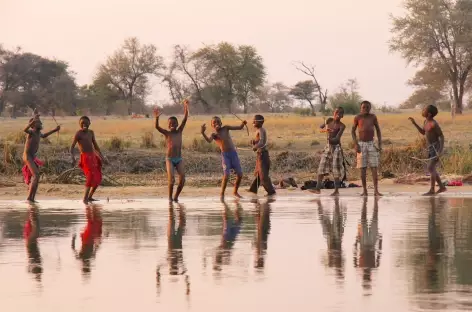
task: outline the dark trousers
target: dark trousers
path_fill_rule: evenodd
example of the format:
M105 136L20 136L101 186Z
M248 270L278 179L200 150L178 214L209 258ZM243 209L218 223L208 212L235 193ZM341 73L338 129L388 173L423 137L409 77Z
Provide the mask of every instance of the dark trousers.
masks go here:
M251 192L257 194L258 189L261 184L270 196L271 195L275 194L275 190L269 176L270 164L270 159L268 151L264 150L265 151L258 151L257 154L255 172L255 178L249 190Z

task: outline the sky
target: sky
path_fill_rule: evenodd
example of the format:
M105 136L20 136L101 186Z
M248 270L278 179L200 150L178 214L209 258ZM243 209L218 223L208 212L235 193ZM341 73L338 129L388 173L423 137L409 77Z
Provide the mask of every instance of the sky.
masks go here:
M225 41L235 44L249 44L255 46L264 60L270 82L283 82L289 86L309 78L296 70L292 64L296 61L303 61L314 65L319 83L332 94L348 78L356 78L359 82L361 96L379 105L399 105L413 92L405 83L415 72L399 55L389 52L388 42L391 37L390 31L391 25L389 14L399 15L403 13L400 0L340 0L332 1L310 0L242 0L234 1L210 0L135 0L131 1L115 0L0 0L0 43L9 48L20 46L26 51L68 62L79 84L85 84L91 81L99 65L122 44L126 37L137 36L142 43L151 43L156 45L160 54L170 61L173 44L181 44L197 49L203 46ZM158 103L169 98L165 88L154 82L150 101Z

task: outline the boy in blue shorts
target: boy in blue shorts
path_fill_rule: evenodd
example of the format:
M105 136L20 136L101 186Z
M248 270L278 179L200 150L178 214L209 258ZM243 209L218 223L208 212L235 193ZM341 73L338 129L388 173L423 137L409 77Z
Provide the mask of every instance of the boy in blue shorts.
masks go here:
M215 132L208 137L205 133L206 129L206 125L204 123L201 128L201 132L205 140L210 143L214 140L221 150L222 156L222 163L224 174L222 181L221 192L221 199L224 199L224 196L231 169L233 169L237 175L236 182L234 188L233 195L238 198L241 198L238 191L242 178L242 171L238 155L230 134L230 130L242 130L247 123L246 121L243 121L240 126L223 126L220 118L216 116L212 118L211 124Z

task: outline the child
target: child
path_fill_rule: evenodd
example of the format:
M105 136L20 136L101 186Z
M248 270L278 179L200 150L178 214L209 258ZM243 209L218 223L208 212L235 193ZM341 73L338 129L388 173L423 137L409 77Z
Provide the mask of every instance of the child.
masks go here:
M30 202L35 202L35 196L38 188L39 180L39 166L43 164L36 156L39 148L40 138L46 138L52 134L60 130L60 126L57 126L55 129L43 134L41 131L43 127L40 116L35 109L34 113L34 117L30 119L28 124L23 131L27 134L23 156L24 166L22 170L23 172L25 182L29 187L29 193L27 199Z
M351 132L357 156L357 168L361 170L361 175L363 190L362 196L368 196L366 179L367 171L367 167L371 168L374 187L374 196L382 196L378 189L378 178L379 152L382 146L381 133L378 121L376 115L370 113L372 106L369 101L363 101L360 106L361 112L354 119L354 123ZM378 140L378 149L374 144L374 129ZM359 127L359 141L357 138L356 131Z
M224 200L225 191L230 174L230 170L233 169L237 175L236 182L234 188L233 195L238 198L241 198L238 191L242 178L242 170L237 152L230 135L230 130L242 130L247 123L246 121L243 121L240 126L223 126L220 118L216 116L212 118L211 124L215 132L208 137L205 133L206 129L206 125L204 123L201 128L201 132L205 140L210 143L214 140L221 150L222 159L222 163L224 174L221 187L221 200Z
M86 180L83 202L86 204L90 202L97 201L92 197L102 180L102 163L104 158L96 141L95 136L93 131L89 129L91 123L90 118L86 116L82 116L79 120L80 129L76 133L70 148L70 152L73 166L75 166L76 162L74 151L76 145L78 142L80 153L81 153L79 167L83 170Z
M154 110L155 122L155 126L158 131L165 136L167 149L166 156L166 166L168 177L168 190L169 202L173 201L178 202L178 198L184 186L185 180L184 165L182 157L182 133L186 124L188 116L188 107L189 103L188 100L184 100L184 117L180 126L179 127L177 118L173 116L168 118L168 124L169 130L165 130L159 126L159 118L161 114L157 109ZM172 197L175 180L174 175L174 168L176 169L179 176L179 183L174 197Z
M253 122L253 125L256 129L256 139L251 141L253 146L253 150L257 152L256 164L255 173L256 176L249 190L249 192L256 194L261 183L267 193L267 196L271 196L276 194L276 192L269 176L270 164L270 160L269 153L267 149L267 132L263 127L264 121L264 117L261 115L255 115Z
M439 158L443 151L444 145L444 136L440 127L436 120L434 118L438 113L438 109L433 105L429 105L422 111L422 115L425 119L423 127L419 126L411 116L409 119L421 134L425 135L428 146L428 156L429 160L427 168L430 174L431 187L429 191L423 195L427 196L435 194L435 184L437 181L439 188L437 194L444 192L446 188L441 181L438 173L436 167L439 161Z
M343 155L340 140L346 126L341 121L344 114L344 109L340 107L334 111L332 121L328 123L326 129L322 129L328 133L328 141L321 158L318 170L318 176L316 188L311 190L313 193L320 194L321 184L323 176L332 172L335 182L335 190L332 196L339 195L340 180L343 174L344 169L343 162Z

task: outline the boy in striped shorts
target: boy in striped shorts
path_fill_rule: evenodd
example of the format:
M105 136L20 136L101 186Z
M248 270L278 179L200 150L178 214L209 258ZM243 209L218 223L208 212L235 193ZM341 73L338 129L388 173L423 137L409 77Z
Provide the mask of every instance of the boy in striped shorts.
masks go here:
M311 193L320 194L321 184L323 176L332 173L335 181L335 190L332 196L336 196L339 195L340 180L344 173L343 160L344 162L343 154L340 142L341 137L345 129L345 125L341 121L344 115L344 110L341 106L334 110L332 121L328 123L326 129L322 129L328 133L328 141L319 164L317 184L315 189L311 190Z
M379 153L381 150L381 133L378 121L376 115L370 113L372 106L369 101L364 101L361 103L360 114L355 117L352 129L352 136L357 156L357 168L361 170L361 175L363 191L362 196L368 196L366 179L367 171L367 167L371 168L374 187L374 196L382 196L378 189L378 179ZM374 136L376 132L378 143L378 149L374 144ZM359 140L356 134L357 128L359 131Z

